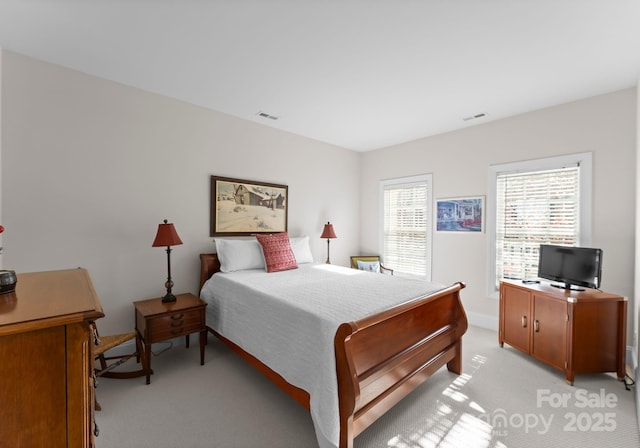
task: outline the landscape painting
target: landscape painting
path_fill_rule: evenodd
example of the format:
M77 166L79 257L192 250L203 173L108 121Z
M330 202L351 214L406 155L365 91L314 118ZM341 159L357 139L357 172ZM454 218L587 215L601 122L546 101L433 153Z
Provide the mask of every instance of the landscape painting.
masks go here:
M245 180L211 176L211 213L210 232L212 236L252 235L262 233L275 233L287 231L287 214L288 186Z

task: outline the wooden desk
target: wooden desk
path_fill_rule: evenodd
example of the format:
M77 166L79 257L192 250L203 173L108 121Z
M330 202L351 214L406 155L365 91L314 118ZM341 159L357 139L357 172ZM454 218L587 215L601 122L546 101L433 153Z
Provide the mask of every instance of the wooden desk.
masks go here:
M146 379L146 384L150 384L151 364L151 344L182 336L186 336L186 346L189 347L189 334L199 331L200 357L200 363L204 366L204 351L206 335L206 321L205 310L207 303L192 294L178 294L175 302L163 303L160 298L144 300L134 302L136 330L145 344L144 368L147 372Z
M0 437L2 446L16 446L78 447L87 448L93 446L94 420L94 401L93 364L90 321L105 316L88 273L85 269L66 270L19 274L15 292L0 295Z

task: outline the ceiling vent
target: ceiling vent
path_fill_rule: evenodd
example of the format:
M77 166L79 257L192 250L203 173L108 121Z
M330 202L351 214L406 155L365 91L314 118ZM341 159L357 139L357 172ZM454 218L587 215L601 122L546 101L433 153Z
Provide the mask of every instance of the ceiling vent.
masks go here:
M255 115L257 115L262 118L267 118L273 120L278 120L279 117L273 115L260 111Z
M463 121L469 121L485 117L487 115L484 113L480 113L475 115L466 117L463 118Z

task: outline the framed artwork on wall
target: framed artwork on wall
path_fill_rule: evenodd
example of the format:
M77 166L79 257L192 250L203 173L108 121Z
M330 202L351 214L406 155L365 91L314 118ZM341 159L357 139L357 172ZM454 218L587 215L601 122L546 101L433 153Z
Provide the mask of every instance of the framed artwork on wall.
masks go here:
M437 199L436 204L436 231L441 232L480 233L484 231L484 196L476 196L474 197L450 198Z
M210 219L210 236L228 236L251 235L262 233L275 233L287 231L288 207L288 186L262 182L213 176L211 176Z

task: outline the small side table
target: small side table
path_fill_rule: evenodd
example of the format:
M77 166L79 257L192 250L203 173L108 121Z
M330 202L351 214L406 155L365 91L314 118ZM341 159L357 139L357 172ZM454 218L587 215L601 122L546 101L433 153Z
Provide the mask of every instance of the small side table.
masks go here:
M208 303L189 293L176 295L177 300L173 302L163 303L160 298L142 300L134 302L135 312L135 327L145 346L144 367L146 371L146 384L150 384L151 364L151 344L182 336L186 336L186 347L189 348L189 337L191 333L199 332L200 358L200 364L204 366L204 353L206 334L206 324L205 309Z

